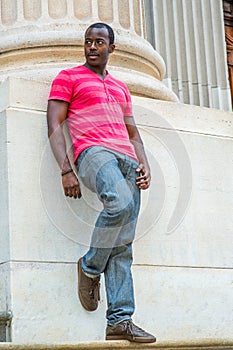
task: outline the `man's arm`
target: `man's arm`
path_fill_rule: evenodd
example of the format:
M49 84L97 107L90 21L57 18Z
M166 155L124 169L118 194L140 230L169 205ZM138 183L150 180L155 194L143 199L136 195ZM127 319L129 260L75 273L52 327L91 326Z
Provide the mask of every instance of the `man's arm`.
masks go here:
M66 145L65 138L63 133L62 126L66 119L68 107L68 103L64 101L56 100L50 100L48 103L47 113L48 133L49 138L52 150L55 157L63 175L62 178L62 183L64 190L65 195L70 197L79 198L81 197L81 193L79 183L77 178L73 171L69 171L72 169L66 151Z
M136 154L139 161L139 165L137 169L136 170L139 174L139 175L136 180L136 183L139 188L144 190L148 188L149 188L151 179L150 170L149 164L147 159L143 145L143 143L136 125L133 117L124 117L124 119L129 136L129 138L134 147L135 151Z

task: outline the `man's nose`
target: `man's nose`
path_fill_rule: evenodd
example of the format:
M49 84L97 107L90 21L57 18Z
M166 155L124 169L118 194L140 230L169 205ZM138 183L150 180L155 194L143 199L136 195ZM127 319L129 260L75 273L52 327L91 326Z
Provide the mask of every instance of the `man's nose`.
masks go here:
M96 49L96 43L93 41L90 48L92 49Z

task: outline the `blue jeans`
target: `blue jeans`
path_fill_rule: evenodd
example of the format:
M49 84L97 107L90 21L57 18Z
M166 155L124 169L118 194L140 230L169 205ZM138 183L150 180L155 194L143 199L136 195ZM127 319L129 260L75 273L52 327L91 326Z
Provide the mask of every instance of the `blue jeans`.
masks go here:
M96 220L89 251L83 256L82 263L82 267L85 272L92 275L99 275L104 272L106 292L108 307L106 315L108 324L112 325L131 318L135 308L134 301L133 281L131 273L132 257L132 243L135 235L135 231L140 205L140 191L136 185L135 181L137 176L136 169L138 165L136 161L127 156L100 146L94 146L83 151L78 158L78 170L79 178L86 187L97 194L98 198L103 204L103 209Z

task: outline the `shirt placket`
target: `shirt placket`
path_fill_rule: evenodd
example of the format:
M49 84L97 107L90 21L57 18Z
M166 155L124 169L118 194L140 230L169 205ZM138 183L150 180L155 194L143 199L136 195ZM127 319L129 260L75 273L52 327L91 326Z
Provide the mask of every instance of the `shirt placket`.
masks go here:
M103 80L104 92L105 90L106 97L109 102L110 100L110 96L107 85L105 81L106 80Z

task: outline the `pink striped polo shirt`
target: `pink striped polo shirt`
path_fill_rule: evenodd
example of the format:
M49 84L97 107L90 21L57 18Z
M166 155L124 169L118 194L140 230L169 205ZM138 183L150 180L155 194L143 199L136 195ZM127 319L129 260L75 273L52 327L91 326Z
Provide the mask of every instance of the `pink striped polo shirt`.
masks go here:
M49 97L49 100L61 100L69 103L67 117L67 121L73 146L74 158L75 163L80 153L85 149L92 146L102 146L127 155L133 159L137 160L134 148L130 141L126 126L124 122L124 116L132 116L132 104L130 94L126 85L108 73L103 80L95 73L84 66L80 66L69 69L62 70L53 81Z

